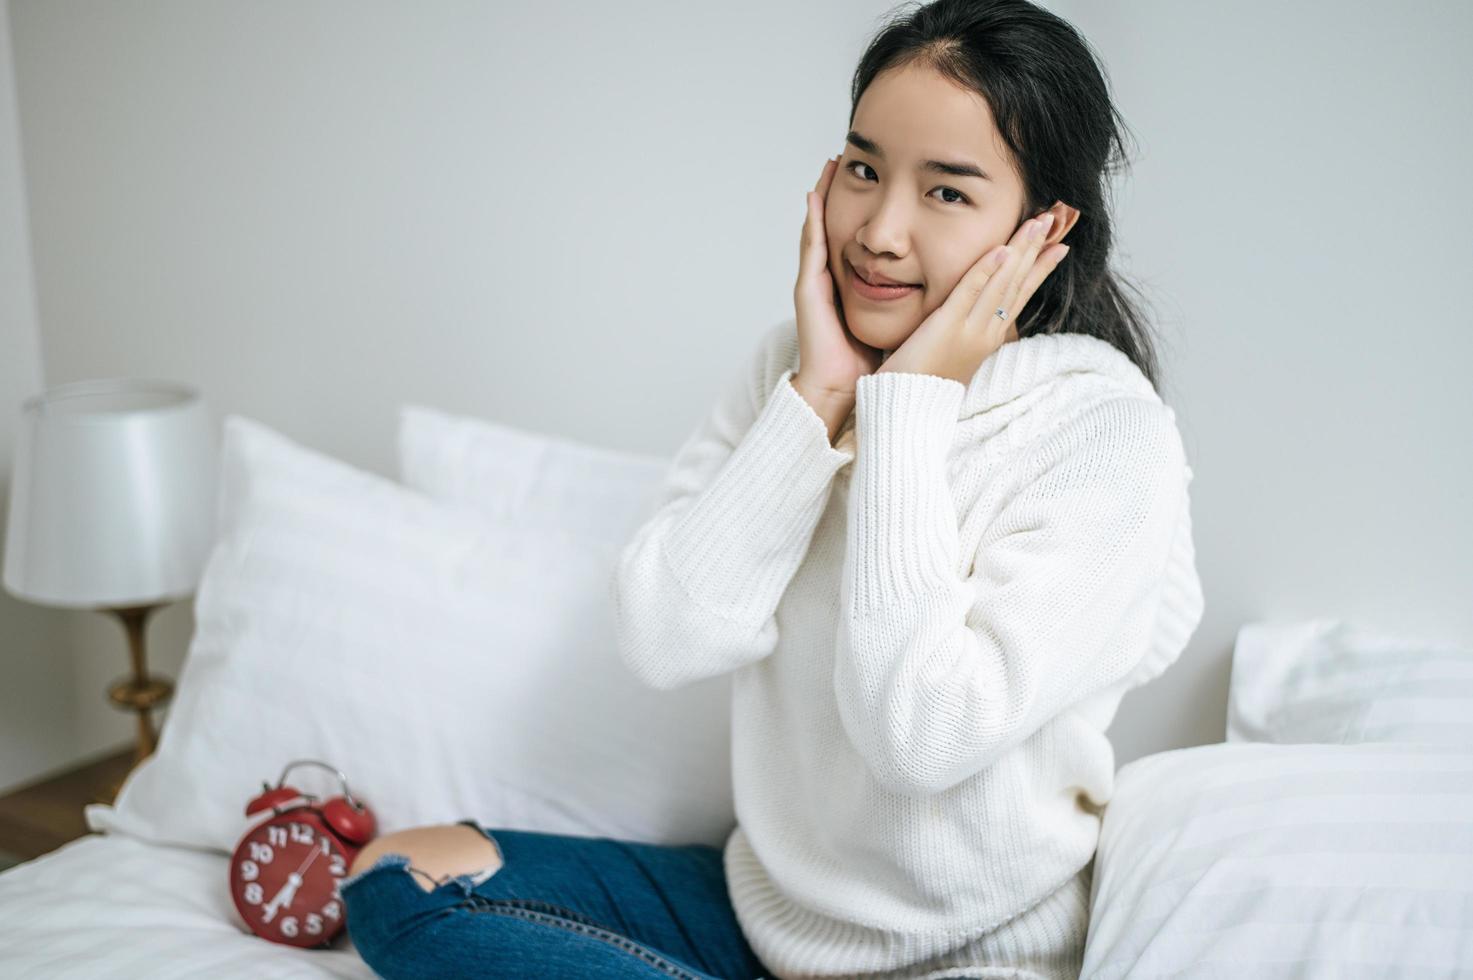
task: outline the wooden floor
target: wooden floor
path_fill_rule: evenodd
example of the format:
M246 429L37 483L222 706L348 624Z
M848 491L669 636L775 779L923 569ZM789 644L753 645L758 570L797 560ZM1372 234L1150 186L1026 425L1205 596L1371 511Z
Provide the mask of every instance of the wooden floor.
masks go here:
M0 863L8 857L13 864L35 858L89 832L83 817L83 807L91 802L111 803L116 789L133 766L134 750L131 746L57 775L42 778L0 797Z

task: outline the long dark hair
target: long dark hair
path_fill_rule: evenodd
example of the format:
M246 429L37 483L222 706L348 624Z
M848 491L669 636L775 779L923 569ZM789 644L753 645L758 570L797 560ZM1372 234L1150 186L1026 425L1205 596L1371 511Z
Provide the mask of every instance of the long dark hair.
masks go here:
M1023 179L1025 199L1019 222L1060 200L1081 212L1065 241L1071 247L1067 259L1045 279L1016 323L1019 338L1037 334L1080 333L1096 336L1126 354L1159 390L1157 357L1152 330L1124 289L1141 292L1108 268L1113 232L1107 202L1110 176L1126 169L1125 140L1128 129L1112 101L1103 64L1085 38L1067 21L1025 0L936 0L907 13L893 14L865 50L852 79L850 126L862 94L882 71L916 65L927 67L985 98Z

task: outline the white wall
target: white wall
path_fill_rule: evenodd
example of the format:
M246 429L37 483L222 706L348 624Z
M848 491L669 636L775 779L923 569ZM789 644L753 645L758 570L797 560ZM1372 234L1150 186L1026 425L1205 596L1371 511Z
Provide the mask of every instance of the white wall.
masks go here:
M1372 626L1473 643L1473 320L1465 299L1473 206L1464 184L1473 167L1473 71L1463 49L1473 33L1473 8L1466 4L1334 2L1208 4L1139 0L1126 5L1076 3L1071 19L1103 53L1121 105L1140 143L1140 158L1120 200L1122 263L1150 288L1177 341L1168 362L1168 386L1194 469L1193 510L1207 609L1183 662L1123 701L1111 734L1121 762L1155 749L1159 718L1174 716L1189 724L1194 743L1221 740L1232 637L1243 621L1336 615Z
M465 3L10 0L44 381L143 373L199 384L218 413L243 413L358 465L391 475L396 407L411 400L635 451L672 453L764 328L790 313L804 196L824 158L841 148L853 65L890 3L821 0L805 3L480 4ZM1469 68L1455 46L1473 24L1467 7L1429 3L1396 9L1349 3L1091 4L1051 3L1101 51L1143 155L1120 196L1121 266L1148 288L1163 319L1165 388L1187 440L1208 613L1181 665L1124 701L1112 732L1121 764L1151 750L1221 740L1231 640L1247 619L1325 614L1473 639L1470 386L1462 381L1473 345L1451 285L1467 258L1468 201L1452 178L1469 171ZM126 661L121 632L96 614L67 614L78 671L24 680L76 703L77 750L130 739L130 722L101 696ZM157 664L175 677L192 627L186 603L163 612L149 635ZM18 613L0 605L7 636Z
M76 736L76 704L72 688L73 658L64 614L17 600L0 588L0 787L7 787L54 768L63 767L82 754ZM4 515L8 513L11 466L21 402L42 389L42 366L25 211L25 188L13 77L9 20L0 7L0 555L6 538Z

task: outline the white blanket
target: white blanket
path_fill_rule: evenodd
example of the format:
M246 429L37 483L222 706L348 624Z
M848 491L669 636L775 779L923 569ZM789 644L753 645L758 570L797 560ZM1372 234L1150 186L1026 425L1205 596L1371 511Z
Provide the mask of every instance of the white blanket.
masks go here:
M277 978L371 978L375 975L354 950L345 930L328 949L303 950L267 941L252 935L238 917L227 887L227 855L149 843L123 836L94 834L75 840L46 855L0 873L0 976L92 979L109 977L192 978L207 976L214 980Z

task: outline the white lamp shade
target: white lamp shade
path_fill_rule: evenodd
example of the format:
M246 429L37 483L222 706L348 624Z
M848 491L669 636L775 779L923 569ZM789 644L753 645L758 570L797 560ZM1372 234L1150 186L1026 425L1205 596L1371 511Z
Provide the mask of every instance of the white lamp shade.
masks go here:
M24 402L12 475L3 585L13 595L41 604L78 607L107 607L151 604L186 597L194 592L213 541L218 449L208 408L194 389L170 382L138 379L104 379L60 385Z

